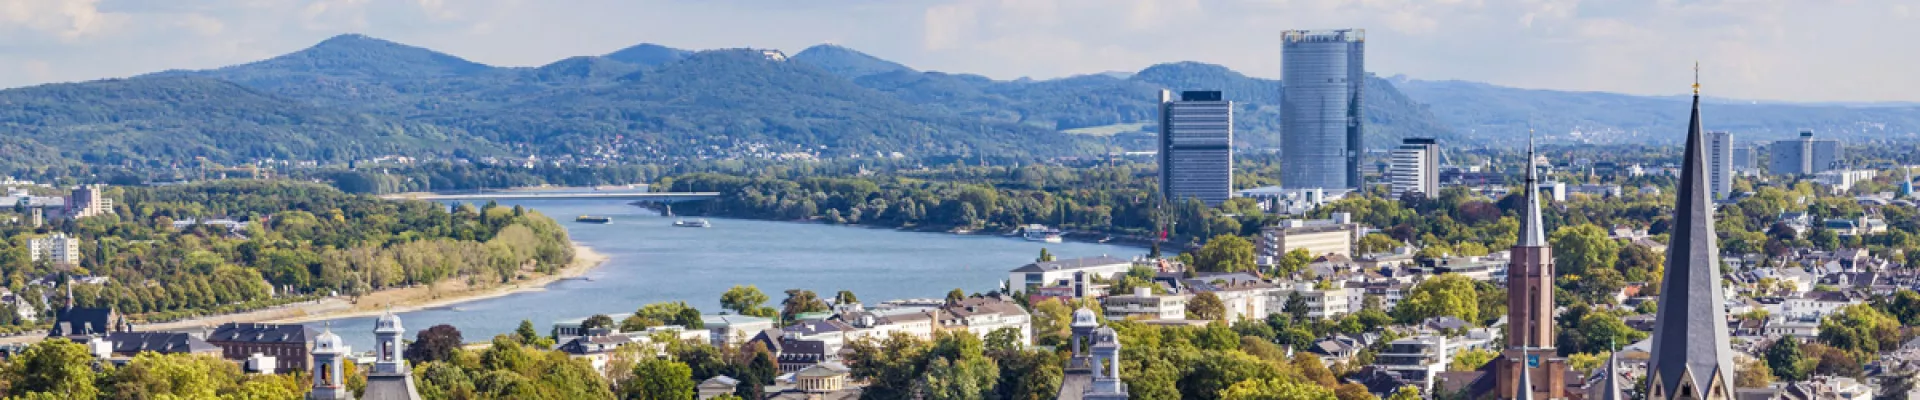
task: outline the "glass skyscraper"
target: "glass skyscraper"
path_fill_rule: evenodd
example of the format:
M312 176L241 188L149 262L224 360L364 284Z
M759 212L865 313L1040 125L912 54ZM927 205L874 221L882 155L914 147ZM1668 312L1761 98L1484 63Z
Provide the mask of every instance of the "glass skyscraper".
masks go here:
M1220 91L1184 91L1178 101L1174 101L1170 92L1162 90L1161 94L1160 176L1162 196L1175 204L1196 198L1210 206L1217 206L1231 197L1233 160L1232 147L1232 102L1224 100Z
M1364 29L1343 29L1318 31L1287 31L1282 34L1283 55L1282 78L1282 185L1293 188L1361 188L1360 158L1363 148L1364 117L1361 111L1365 78L1364 61Z

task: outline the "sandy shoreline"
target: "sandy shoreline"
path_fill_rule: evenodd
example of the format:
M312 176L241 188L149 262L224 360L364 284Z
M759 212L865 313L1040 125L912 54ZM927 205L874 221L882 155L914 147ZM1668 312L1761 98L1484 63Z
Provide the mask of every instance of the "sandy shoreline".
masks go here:
M523 293L545 290L546 286L559 280L578 277L607 261L606 256L576 242L572 246L574 253L573 263L553 274L540 276L507 284L477 289L464 289L457 286L451 290L442 291L426 287L417 287L385 290L364 296L350 308L295 316L270 319L257 322L278 323L295 323L379 315L390 310L394 312L408 312L423 309L441 307Z

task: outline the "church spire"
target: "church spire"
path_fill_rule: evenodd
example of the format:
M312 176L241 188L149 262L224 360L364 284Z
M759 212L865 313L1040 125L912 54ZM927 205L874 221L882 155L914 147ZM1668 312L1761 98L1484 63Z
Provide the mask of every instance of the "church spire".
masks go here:
M1514 386L1516 391L1513 400L1534 400L1533 380L1531 379L1529 371L1536 365L1532 360L1533 355L1528 353L1531 349L1525 346L1521 346L1522 355L1519 378Z
M1704 135L1699 108L1698 81L1696 76L1695 91L1676 202L1674 221L1652 340L1651 358L1648 365L1650 399L1730 399L1735 373L1725 310L1710 191L1707 185Z
M1606 376L1603 379L1603 387L1598 400L1624 400L1626 399L1619 383L1619 373L1617 369L1619 349L1616 346L1610 345L1612 348L1605 371Z
M1522 210L1520 225L1520 236L1515 246L1530 247L1546 247L1547 243L1540 206L1541 199L1536 174L1534 139L1533 130L1529 128L1529 139L1525 165L1525 197L1526 203Z

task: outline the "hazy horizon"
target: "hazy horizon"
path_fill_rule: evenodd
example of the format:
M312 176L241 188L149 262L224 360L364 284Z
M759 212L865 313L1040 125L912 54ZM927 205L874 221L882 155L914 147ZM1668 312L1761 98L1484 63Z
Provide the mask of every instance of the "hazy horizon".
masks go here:
M0 87L124 77L172 69L208 69L260 60L300 50L338 34L355 33L438 51L488 65L512 67L538 66L572 56L602 54L643 42L693 50L742 47L778 49L792 54L815 44L834 43L922 70L977 74L997 79L1047 79L1112 71L1130 72L1164 62L1193 61L1223 65L1253 77L1277 78L1280 61L1278 32L1289 29L1367 28L1369 70L1383 77L1402 75L1421 80L1464 80L1519 88L1652 95L1685 94L1699 60L1707 95L1724 98L1798 102L1920 102L1920 78L1902 71L1920 52L1889 51L1920 30L1913 6L1898 0L1860 0L1831 4L1806 4L1785 0L1365 0L947 0L911 3L858 0L824 0L801 3L750 1L585 0L558 4L512 0L216 0L194 3L129 0L16 0L0 5L0 51ZM1844 28L1873 29L1868 34L1818 35L1799 32L1837 32Z

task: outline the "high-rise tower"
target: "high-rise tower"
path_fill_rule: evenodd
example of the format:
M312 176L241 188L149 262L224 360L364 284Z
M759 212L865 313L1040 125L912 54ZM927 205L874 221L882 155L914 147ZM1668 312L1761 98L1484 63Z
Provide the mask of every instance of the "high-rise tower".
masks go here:
M1721 279L1712 203L1706 171L1705 139L1700 115L1699 88L1696 84L1680 179L1676 192L1675 216L1660 294L1648 369L1648 400L1732 399L1736 372L1732 358Z
M1292 188L1351 188L1361 188L1360 158L1363 148L1364 116L1362 111L1365 80L1365 31L1356 28L1324 31L1287 31L1282 33L1283 58L1282 73L1282 185Z
M1200 200L1209 206L1218 206L1232 196L1232 182L1233 154L1232 102L1225 100L1219 91L1183 91L1178 101L1173 100L1170 92L1163 90L1161 94L1161 132L1159 153L1162 196L1170 202L1181 203L1191 198Z
M1725 199L1731 194L1732 182L1735 173L1733 158L1734 136L1728 132L1707 132L1707 138L1708 150L1706 154L1708 158L1707 165L1708 169L1709 187L1715 200Z
M1397 200L1409 193L1418 193L1430 197L1438 195L1438 146L1434 138L1405 138L1401 146L1392 152L1388 175L1390 186L1390 197Z
M1532 165L1535 156L1531 136L1527 156L1525 203L1521 213L1519 237L1511 250L1511 257L1507 271L1508 315L1507 347L1497 362L1497 393L1517 399L1522 392L1529 392L1532 399L1564 399L1566 360L1555 356L1554 315L1555 304L1553 295L1555 266L1544 230L1544 220L1540 206L1541 196L1535 170ZM1532 391L1523 391L1523 387L1531 387Z

